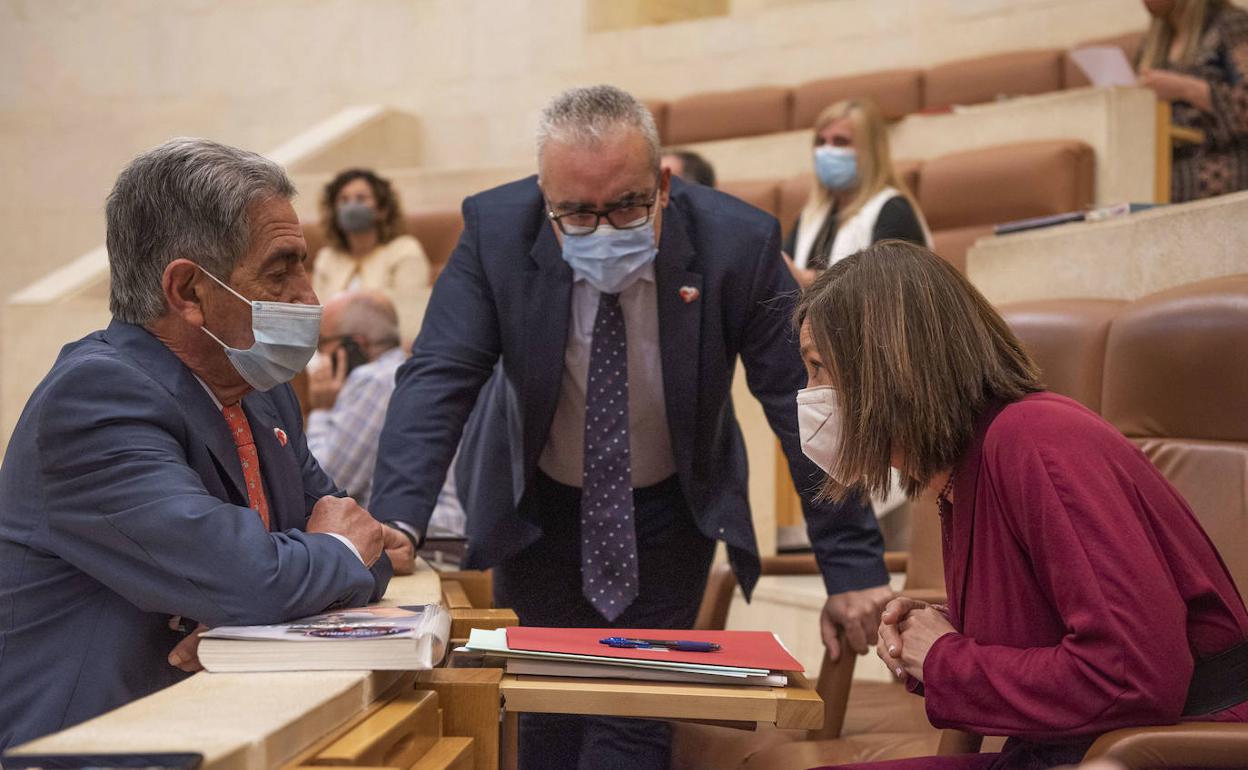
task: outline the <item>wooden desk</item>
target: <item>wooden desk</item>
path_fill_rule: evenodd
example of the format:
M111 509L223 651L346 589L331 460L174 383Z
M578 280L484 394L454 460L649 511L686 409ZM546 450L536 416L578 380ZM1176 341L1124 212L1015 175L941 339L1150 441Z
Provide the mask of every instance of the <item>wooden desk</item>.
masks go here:
M159 752L190 751L203 753L205 770L268 770L279 766L324 735L329 734L368 709L376 701L400 689L404 679L410 683L414 676L401 671L343 671L257 674L197 674L184 681L84 723L13 749L15 753ZM439 575L421 561L415 574L393 579L381 604L391 606L441 602Z
M759 687L683 684L623 680L503 675L500 687L504 711L503 741L504 767L512 769L517 767L518 713L549 713L648 718L728 724L749 729L762 725L796 729L816 729L823 726L824 705L809 681L802 675L792 676L788 687Z

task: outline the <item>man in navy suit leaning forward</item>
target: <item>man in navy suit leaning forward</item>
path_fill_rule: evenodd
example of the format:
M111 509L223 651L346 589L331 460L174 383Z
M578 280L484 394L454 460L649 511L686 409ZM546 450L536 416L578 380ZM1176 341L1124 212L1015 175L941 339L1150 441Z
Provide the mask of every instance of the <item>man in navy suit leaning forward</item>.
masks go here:
M383 593L393 568L411 568L412 544L400 531L381 525L336 487L307 450L297 399L287 382L306 363L318 343L320 310L305 267L306 246L290 200L295 190L279 166L257 155L203 140L170 141L136 159L120 174L106 206L112 323L66 347L26 405L0 469L0 749L66 727L174 683L197 668L197 634L186 635L185 624L271 624L341 606L360 606Z
M611 86L568 90L543 110L538 135L538 175L467 198L463 206L466 230L434 290L413 355L400 370L381 441L372 507L377 516L423 532L451 459L472 415L457 469L469 524L466 567L494 567L497 598L527 625L689 628L695 618L716 541L723 541L742 587L750 592L760 567L747 501L746 453L729 392L738 356L788 459L798 490L810 490L819 477L799 446L795 395L806 379L789 323L796 288L781 261L777 220L723 193L674 180L660 166L660 145L652 116L635 98ZM830 592L824 625L844 624L858 652L866 652L889 592L875 520L868 505L830 506L803 497L809 532ZM671 732L660 722L523 715L520 759L525 767L667 767Z

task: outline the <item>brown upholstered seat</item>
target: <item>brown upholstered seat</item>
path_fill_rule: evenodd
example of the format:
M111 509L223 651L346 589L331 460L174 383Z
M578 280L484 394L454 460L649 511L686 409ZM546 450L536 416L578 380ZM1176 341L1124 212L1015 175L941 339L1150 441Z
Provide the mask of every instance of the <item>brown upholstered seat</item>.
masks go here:
M826 704L824 728L812 732L766 729L743 731L714 726L680 723L674 725L672 770L692 770L696 768L767 768L800 767L883 758L902 758L934 753L940 733L927 722L922 699L906 691L899 683L859 681L849 684L853 661L831 664L825 655L817 689ZM924 498L912 505L909 553L886 554L891 569L903 569L906 574L905 594L931 601L943 601L944 587L940 548L939 520L933 500ZM723 569L714 572L699 619L707 626L722 626L731 594L722 588L735 585L730 572ZM764 574L814 574L817 570L813 557L785 556L764 559ZM708 605L719 605L718 612ZM807 764L788 764L797 760Z
M924 81L924 106L929 109L957 105L967 105L993 101L999 98L1043 93L1061 89L1063 82L1063 51L1056 49L1041 49L1007 53L948 62L931 67L926 71Z
M462 212L456 207L444 207L410 211L406 216L407 232L417 239L424 249L429 262L429 284L433 284L453 252L463 228Z
M912 112L917 112L922 106L923 72L917 69L898 69L810 81L797 86L793 92L793 115L790 127L794 129L812 128L819 113L827 107L841 100L855 98L868 98L874 101L886 120L897 120Z
M937 253L959 267L964 266L966 249L978 238L989 233L992 225L1014 220L1084 209L1093 203L1095 171L1094 153L1086 143L1072 140L1048 140L1008 144L950 154L924 161L921 169L918 193L919 204L935 237Z
M669 105L667 101L661 100L645 100L643 103L651 113L655 122L661 143L668 144L667 124L667 120Z
M1069 300L1048 300L1010 304L1000 308L1000 312L1043 373L1043 380L1047 389L1074 399L1095 411L1101 411L1103 364L1110 323L1126 303L1121 300L1073 299Z
M738 180L721 183L718 188L724 192L734 196L774 216L778 215L779 183L774 180Z
M674 145L788 131L792 93L790 88L769 86L694 95L675 100L668 104L667 117L667 144Z
M1129 304L1112 322L1106 346L1102 414L1140 447L1184 496L1219 549L1241 592L1248 595L1248 344L1248 274L1201 281L1148 296Z

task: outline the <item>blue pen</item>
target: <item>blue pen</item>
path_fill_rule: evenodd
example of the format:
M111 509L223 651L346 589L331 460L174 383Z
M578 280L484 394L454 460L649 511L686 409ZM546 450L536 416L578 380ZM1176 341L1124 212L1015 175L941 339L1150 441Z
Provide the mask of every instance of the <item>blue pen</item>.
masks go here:
M712 652L720 650L719 644L709 642L678 640L666 640L627 638L622 637L609 637L600 640L600 644L606 645L616 648L645 649L652 649L657 648L688 652Z

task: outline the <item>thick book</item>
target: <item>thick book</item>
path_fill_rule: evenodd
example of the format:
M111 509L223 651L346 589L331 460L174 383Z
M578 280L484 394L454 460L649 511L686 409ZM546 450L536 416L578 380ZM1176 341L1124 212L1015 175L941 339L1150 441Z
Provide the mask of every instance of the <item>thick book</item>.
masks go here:
M251 672L341 670L426 670L440 662L445 652L450 629L450 615L438 604L401 607L366 607L337 610L281 624L252 626L222 626L203 633L198 649L199 661L209 672Z

